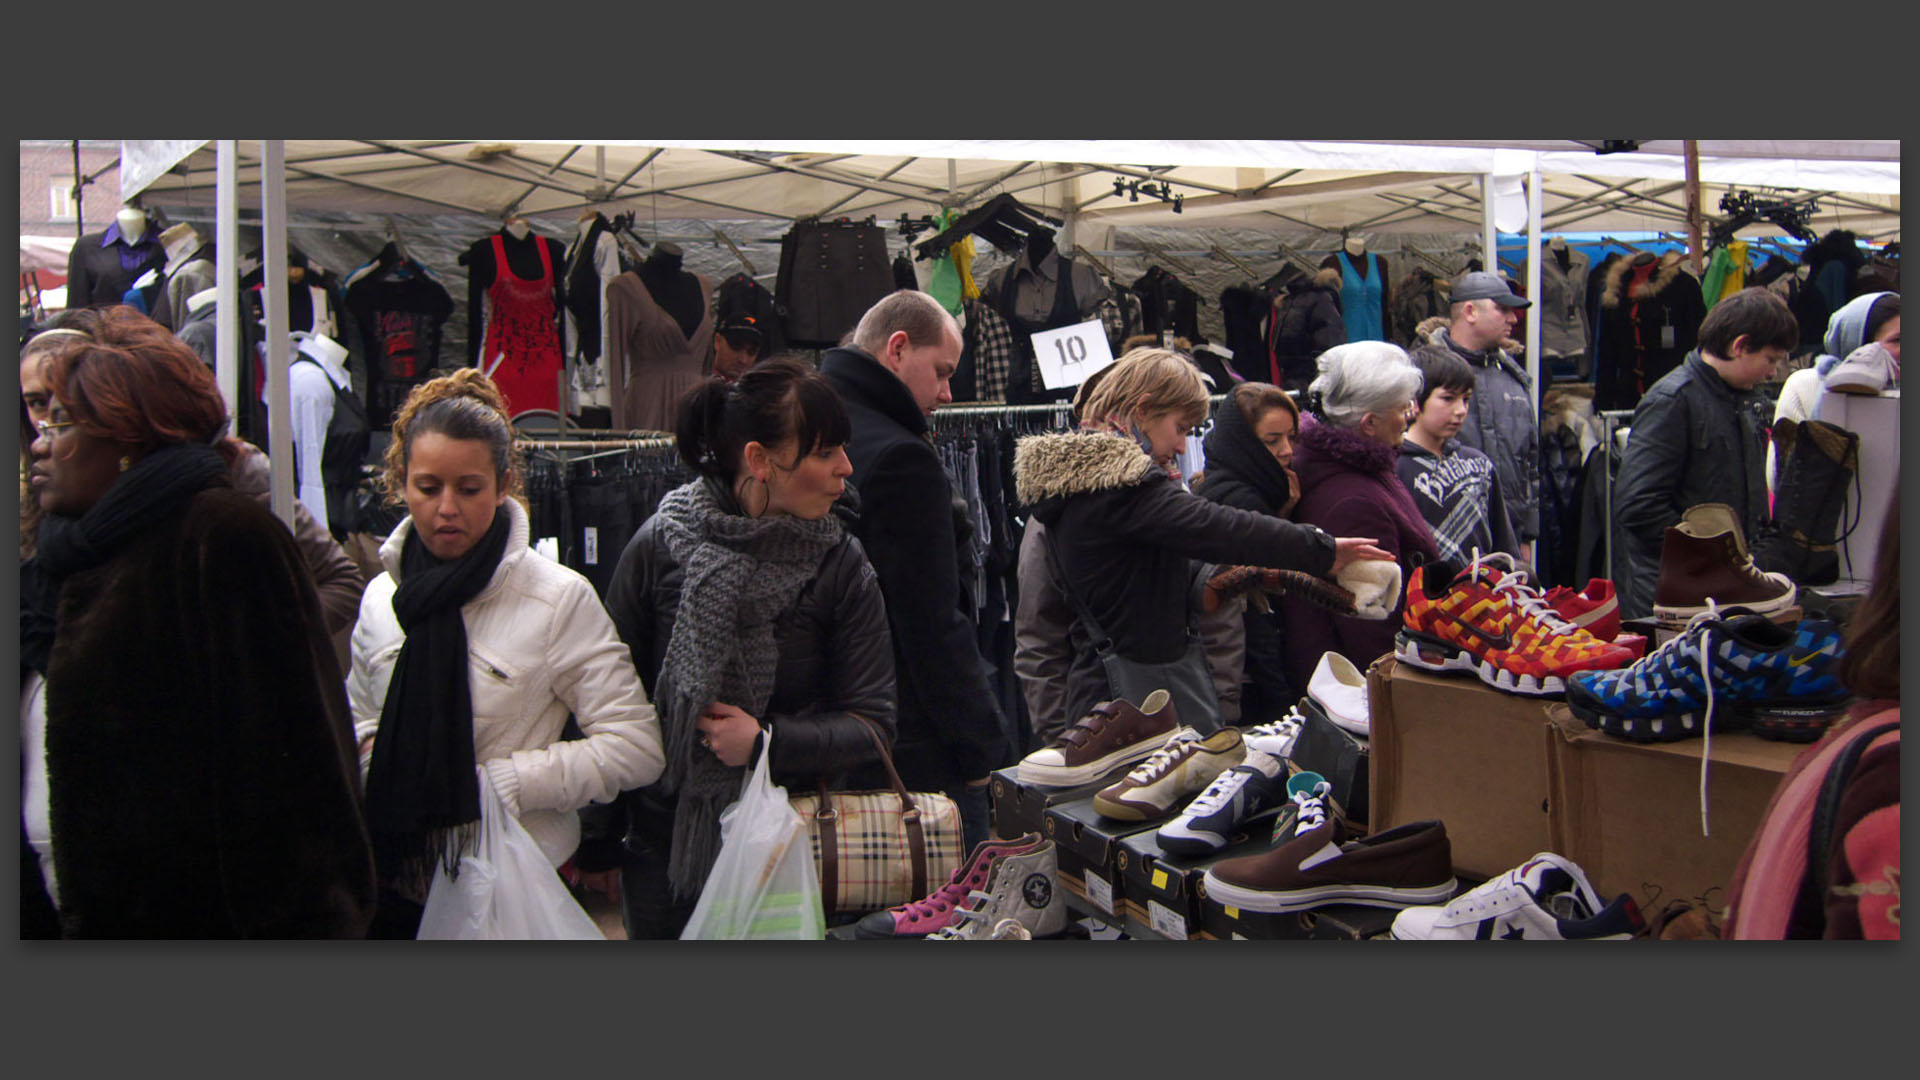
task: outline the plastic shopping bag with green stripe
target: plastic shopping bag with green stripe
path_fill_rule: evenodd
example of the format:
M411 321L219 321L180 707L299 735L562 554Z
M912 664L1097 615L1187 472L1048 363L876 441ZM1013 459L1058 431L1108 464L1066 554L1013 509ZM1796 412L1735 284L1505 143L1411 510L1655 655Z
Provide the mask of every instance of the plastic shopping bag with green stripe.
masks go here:
M820 890L805 821L790 805L786 791L770 781L769 769L771 732L763 734L757 763L744 783L740 798L720 814L722 848L681 937L688 940L773 939L823 939L825 930Z

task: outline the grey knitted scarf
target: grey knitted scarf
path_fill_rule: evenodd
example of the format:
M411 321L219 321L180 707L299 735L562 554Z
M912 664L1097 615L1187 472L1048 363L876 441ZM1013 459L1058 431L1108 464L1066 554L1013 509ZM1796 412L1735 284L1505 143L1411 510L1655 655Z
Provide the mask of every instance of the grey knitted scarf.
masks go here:
M660 534L683 573L683 584L654 702L665 740L665 782L677 794L668 876L676 902L697 898L719 851L719 813L738 796L745 769L726 766L698 740L697 721L709 702L725 702L764 720L778 664L775 622L816 575L823 557L842 539L843 527L834 516L811 521L785 516L754 519L738 513L730 494L707 480L695 480L670 492L659 504Z

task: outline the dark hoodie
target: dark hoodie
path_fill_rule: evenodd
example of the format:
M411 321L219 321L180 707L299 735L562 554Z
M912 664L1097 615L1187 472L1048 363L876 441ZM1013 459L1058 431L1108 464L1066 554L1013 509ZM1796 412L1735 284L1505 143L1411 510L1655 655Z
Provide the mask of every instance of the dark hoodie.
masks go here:
M1293 463L1304 493L1294 513L1296 520L1315 525L1337 537L1373 537L1377 545L1397 557L1405 579L1419 563L1439 556L1431 530L1395 471L1397 451L1354 431L1305 419ZM1286 638L1286 672L1293 685L1305 686L1322 652L1337 651L1363 670L1376 658L1391 650L1400 621L1398 603L1389 619L1376 621L1333 615L1310 603L1290 597L1282 601Z
M1259 440L1253 428L1230 397L1216 407L1213 425L1203 441L1207 466L1198 493L1203 498L1228 506L1278 517L1293 497L1288 473ZM1243 614L1244 650L1241 707L1243 716L1260 716L1290 706L1304 687L1297 689L1285 676L1283 657L1283 626L1279 611L1262 612L1249 605Z

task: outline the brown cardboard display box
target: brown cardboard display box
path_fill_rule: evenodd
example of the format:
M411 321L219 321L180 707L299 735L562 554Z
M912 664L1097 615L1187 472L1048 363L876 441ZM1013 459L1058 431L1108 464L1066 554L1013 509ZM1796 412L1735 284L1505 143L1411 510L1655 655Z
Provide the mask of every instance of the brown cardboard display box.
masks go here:
M1445 823L1456 870L1481 878L1495 877L1549 847L1549 701L1499 692L1470 675L1437 675L1400 662L1389 655L1377 660L1368 670L1370 721L1370 831L1379 832L1414 821L1437 819Z
M1648 907L1679 899L1707 897L1713 907L1724 907L1732 875L1785 772L1807 745L1766 740L1744 732L1715 733L1711 739L1708 779L1708 836L1702 836L1699 788L1703 745L1699 738L1662 743L1637 743L1590 729L1562 703L1551 707L1552 785L1550 849L1580 865L1604 899L1626 891Z

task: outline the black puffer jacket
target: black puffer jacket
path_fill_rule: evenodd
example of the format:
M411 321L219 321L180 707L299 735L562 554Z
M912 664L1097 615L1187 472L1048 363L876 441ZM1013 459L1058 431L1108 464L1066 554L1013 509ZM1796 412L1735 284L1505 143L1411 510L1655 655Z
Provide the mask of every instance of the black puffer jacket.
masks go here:
M1334 538L1318 529L1219 505L1185 492L1130 439L1103 432L1027 436L1017 443L1015 470L1019 496L1056 539L1063 571L1124 656L1147 663L1169 663L1182 655L1187 643L1187 593L1191 578L1190 559L1301 570L1323 576L1330 572L1335 552Z
M1292 392L1299 392L1317 375L1317 357L1328 349L1347 341L1346 332L1338 300L1340 281L1338 270L1323 269L1312 277L1302 276L1288 283L1286 295L1276 303L1271 323L1269 344L1274 368L1273 381Z
M1772 406L1761 393L1734 389L1695 353L1649 389L1635 411L1613 496L1613 508L1619 531L1614 570L1623 618L1650 615L1666 529L1678 523L1687 508L1714 501L1730 506L1750 544L1767 510L1764 464Z
M884 605L875 575L857 539L849 534L823 558L818 573L775 624L779 659L772 692L762 723L774 728L771 766L774 782L801 791L810 790L821 775L834 778L875 759L871 738L855 713L879 723L891 742L895 724L894 668ZM657 515L638 530L620 559L605 602L620 635L629 647L651 701L678 611L684 574L659 532Z

